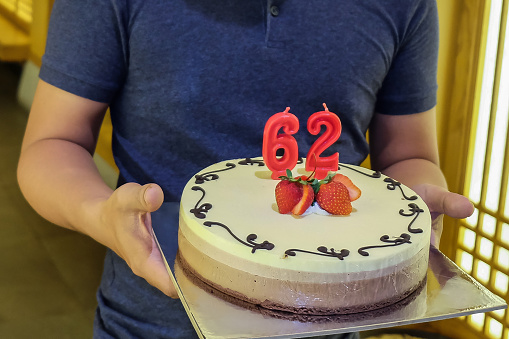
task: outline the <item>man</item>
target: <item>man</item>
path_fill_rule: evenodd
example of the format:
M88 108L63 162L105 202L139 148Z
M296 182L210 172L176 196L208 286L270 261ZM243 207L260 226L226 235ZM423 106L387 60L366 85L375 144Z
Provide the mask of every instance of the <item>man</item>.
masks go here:
M28 201L44 217L58 225L87 234L110 249L105 262L105 271L98 295L99 305L95 325L95 337L189 337L195 334L179 302L167 297L177 297L150 231L150 213L158 209L164 201L177 201L188 175L220 160L260 155L263 126L269 116L287 106L303 121L324 102L340 116L343 126L341 138L330 150L340 152L340 161L358 164L370 153L373 167L411 187L425 200L434 215L446 214L460 218L471 215L473 207L466 198L449 192L439 166L435 129L436 75L438 25L435 0L344 1L324 0L312 2L301 0L290 1L254 0L239 2L223 0L88 0L57 0L54 6L47 47L21 153L18 174L20 186ZM105 112L109 107L113 124L113 150L120 172L119 188L113 191L102 180L92 160L100 126ZM314 140L303 134L297 136L300 149L305 153ZM441 224L436 222L433 243L439 244ZM369 127L370 144L364 139Z

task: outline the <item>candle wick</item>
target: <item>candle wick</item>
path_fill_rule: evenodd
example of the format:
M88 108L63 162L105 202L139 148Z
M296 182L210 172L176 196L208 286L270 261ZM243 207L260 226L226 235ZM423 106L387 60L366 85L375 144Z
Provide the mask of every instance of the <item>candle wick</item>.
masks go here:
M323 105L326 111L330 111L329 110L327 106L326 103L323 103Z
M308 180L311 180L315 174L316 170L317 160L316 153L314 153L312 154L314 161L314 166L315 164L313 171L309 177L308 176Z

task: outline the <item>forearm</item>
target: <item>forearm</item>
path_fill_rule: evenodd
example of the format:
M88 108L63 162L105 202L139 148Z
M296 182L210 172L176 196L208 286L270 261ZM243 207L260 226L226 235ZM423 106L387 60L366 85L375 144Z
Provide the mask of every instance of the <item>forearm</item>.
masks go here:
M424 184L431 184L442 187L447 189L447 182L441 170L437 164L429 160L425 159L416 158L414 159L408 159L397 162L382 170L383 173L397 180L411 188Z
M41 216L58 225L78 231L89 236L112 250L125 260L134 273L142 277L169 296L176 297L176 292L170 280L162 258L151 232L150 213L158 209L164 201L163 190L156 184L139 185L135 183L128 183L113 191L102 179L92 158L103 117L108 107L106 103L97 102L63 91L40 80L37 88L24 137L18 168L18 181L25 198Z
M31 144L22 150L18 167L18 180L22 191L27 200L38 213L48 220L58 225L84 233L96 239L101 239L100 230L99 210L102 203L112 194L112 190L104 183L97 169L89 152L81 146L69 141L58 139L42 139Z
M447 184L439 165L439 159L435 120L435 108L425 112L399 116L375 114L370 129L371 162L374 169L378 170L412 188L422 184L431 184L442 187L447 189Z

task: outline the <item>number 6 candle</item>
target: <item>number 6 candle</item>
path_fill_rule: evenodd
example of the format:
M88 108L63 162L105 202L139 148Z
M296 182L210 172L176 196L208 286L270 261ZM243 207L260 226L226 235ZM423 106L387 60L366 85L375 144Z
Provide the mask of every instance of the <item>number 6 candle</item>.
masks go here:
M299 122L296 116L289 112L290 108L288 106L285 111L277 113L270 117L266 123L264 131L262 153L265 164L272 172L271 179L278 179L281 175L286 175L286 169L293 169L298 161L298 147L297 142L293 136L299 129ZM279 149L283 149L284 153L281 157L277 157L276 153ZM282 128L284 133L278 133Z
M340 138L342 128L341 121L337 115L329 111L325 103L323 105L326 110L317 112L310 116L307 123L307 128L310 133L317 136L321 129L321 125L326 127L324 132L313 144L309 150L306 161L306 171L315 171L315 179L322 179L326 177L329 171L337 171L339 155L337 152L327 157L320 157L320 154Z

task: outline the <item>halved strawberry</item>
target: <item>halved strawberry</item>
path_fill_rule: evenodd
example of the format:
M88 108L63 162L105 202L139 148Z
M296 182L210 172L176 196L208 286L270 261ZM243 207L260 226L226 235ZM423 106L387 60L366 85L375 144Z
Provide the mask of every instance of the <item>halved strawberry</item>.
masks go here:
M294 207L298 204L301 199L302 195L302 184L297 183L286 180L281 180L276 186L275 191L275 195L277 206L278 204L279 213L284 214L290 213Z
M333 176L332 181L335 182L339 182L345 185L348 190L350 198L350 201L354 201L358 199L361 195L361 191L347 176L338 173Z
M352 206L350 201L349 192L346 186L342 183L334 181L330 182L322 185L316 195L316 200L320 207L326 211L332 214L337 215L349 215L352 211Z
M292 210L292 214L297 215L301 215L310 207L314 200L314 192L313 188L309 185L304 184L303 186L302 184L302 196L300 200L294 207Z

